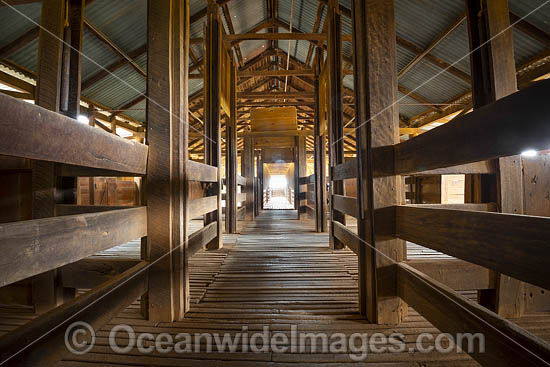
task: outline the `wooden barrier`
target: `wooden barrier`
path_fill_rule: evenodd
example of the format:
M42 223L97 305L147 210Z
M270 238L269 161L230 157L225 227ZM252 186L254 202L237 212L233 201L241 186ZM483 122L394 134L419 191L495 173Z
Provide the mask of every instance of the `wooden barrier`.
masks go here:
M6 155L75 165L110 170L132 174L145 174L146 168L148 147L142 144L127 140L80 123L68 117L5 95L0 94L0 128L3 132L0 136L0 154ZM25 125L25 129L20 128Z
M116 316L124 309L147 291L149 265L145 262L141 262L130 269L82 295L42 315L0 338L0 363L21 366L46 366L54 365L70 352L64 342L68 326L77 321L88 323L96 331ZM22 346L32 345L32 348L21 349ZM67 336L72 341L72 333ZM14 355L15 351L21 352ZM73 334L77 330L72 330Z
M147 235L147 215L145 207L140 207L96 213L83 214L10 223L0 225L0 243L5 261L0 270L0 287L85 258L101 251Z

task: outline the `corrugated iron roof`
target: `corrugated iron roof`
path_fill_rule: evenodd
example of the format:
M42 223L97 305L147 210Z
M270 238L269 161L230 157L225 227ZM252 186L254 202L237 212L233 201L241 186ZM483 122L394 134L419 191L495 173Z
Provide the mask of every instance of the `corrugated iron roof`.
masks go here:
M145 44L147 37L147 26L146 22L147 0L97 0L86 8L85 17L105 34L125 52L129 52ZM396 31L398 35L422 48L426 47L464 11L464 2L455 0L426 1L395 0ZM423 59L399 81L403 86L416 92L434 103L440 103L464 93L470 88L469 84ZM111 76L107 77L83 92L84 96L114 108L119 107L132 100L145 90L145 79L126 64ZM466 24L464 23L436 46L431 53L465 73L470 73L468 52L469 48ZM245 33L268 17L266 0L231 0L227 4L236 33ZM121 57L85 29L83 40L83 53L95 62L82 58L83 81L101 69L97 64L107 66ZM6 6L0 10L0 21L2 32L0 36L0 47L4 46L35 26ZM316 0L294 0L293 26L303 32L312 33L320 1ZM547 48L541 42L514 28L515 63L522 63ZM35 40L10 56L10 60L28 69L36 71L37 55L37 41ZM509 0L510 11L521 17L544 4L546 0ZM527 21L550 34L550 5L546 5L538 11L528 16ZM409 118L424 111L428 108L420 105L413 99L405 96L400 107L400 115ZM303 62L306 61L310 43L306 41L290 41L290 55ZM245 41L239 44L244 58L270 44L266 41ZM36 22L40 20L41 3L35 3L15 7ZM397 45L397 67L399 71L406 66L416 55ZM278 19L289 24L291 0L278 0ZM203 37L204 17L190 25L190 38ZM207 6L205 0L190 0L190 14L196 14ZM190 79L189 84L189 95L195 94L204 87L201 79ZM344 34L351 34L351 19L342 16L342 30ZM342 46L343 54L346 58L352 58L352 44L345 41ZM142 121L145 117L144 111L129 111L128 115ZM353 89L353 75L346 75L343 82L346 87ZM193 45L192 49L197 58L202 59L202 45ZM135 60L144 70L146 67L146 54ZM351 0L340 0L340 5L351 9ZM288 41L279 41L279 47L285 51L288 47ZM321 27L326 16L326 6L322 7ZM133 108L137 110L145 107L143 102ZM281 27L278 32L286 32Z

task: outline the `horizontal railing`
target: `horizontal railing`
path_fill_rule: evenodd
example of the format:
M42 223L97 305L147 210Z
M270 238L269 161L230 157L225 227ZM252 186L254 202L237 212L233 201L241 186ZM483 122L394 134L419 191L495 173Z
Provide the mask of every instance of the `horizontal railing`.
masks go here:
M2 266L0 266L0 286L4 286L15 282L59 267L88 257L98 252L147 235L147 215L145 207L137 207L103 212L64 216L0 224L0 246L2 250Z
M218 182L218 168L213 166L189 160L187 161L186 170L187 178L189 181L212 182Z
M0 154L19 157L67 164L105 170L123 172L129 175L146 173L148 149L146 145L131 141L78 122L68 117L5 95L0 94Z

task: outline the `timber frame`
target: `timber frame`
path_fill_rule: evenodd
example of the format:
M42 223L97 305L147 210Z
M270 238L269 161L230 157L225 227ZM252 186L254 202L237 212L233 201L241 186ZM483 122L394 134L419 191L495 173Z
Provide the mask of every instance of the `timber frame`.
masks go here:
M526 149L549 150L548 100L550 80L533 81L549 67L534 68L535 61L516 69L510 21L518 24L518 29L548 46L545 34L508 10L507 0L464 0L465 11L424 48L396 35L393 0L353 0L349 10L334 0L319 0L313 32L305 33L278 18L277 0L268 0L269 18L243 33L235 33L227 0L208 0L207 6L191 16L188 0L149 0L147 8L147 44L126 53L83 16L89 0L42 0L42 24L0 50L1 64L15 66L3 59L38 37L38 73L24 72L37 86L0 71L0 80L17 91L0 92L0 154L26 160L32 173L32 219L0 224L0 242L5 260L0 270L0 287L30 278L38 317L0 339L0 360L20 365L54 364L64 357L64 331L77 314L97 330L139 297L143 315L152 321L169 322L183 320L190 307L189 259L200 249L217 250L223 248L223 233L239 233L239 219L254 221L263 211L265 147L261 145L268 138L287 138L293 169L291 199L300 221L314 220L316 232L327 232L331 251L350 249L358 259L359 314L371 324L402 324L410 305L443 333L487 333L485 353L470 353L481 365L537 365L550 360L549 344L507 320L524 314L523 292L527 285L550 290L550 217L525 215L520 154ZM92 289L75 298L76 284L57 285L62 272L69 274L93 254L139 238L141 260L120 266L118 275L87 283ZM142 181L140 196L133 207L79 205L73 199L77 177L88 177L92 188L95 177L136 177ZM467 174L470 192L465 204L406 204L405 184L425 175ZM419 63L426 62L471 85L471 91L444 103L436 103L398 83ZM147 81L147 91L114 111L80 94L126 64ZM470 45L470 75L432 54L438 44L464 23L467 27ZM81 55L83 28L108 46L120 59L82 81ZM252 109L272 106L296 106L297 130L250 131ZM407 241L454 257L440 262L407 260ZM398 115L398 92L430 108L408 120ZM278 44L289 40L306 41L309 47L305 63L289 55ZM243 56L241 43L269 40L270 46ZM397 46L407 49L415 56L397 73ZM123 112L146 101L146 124ZM190 24L206 17L204 37L190 39ZM455 112L448 123L426 132L421 127ZM189 79L203 79L205 88L189 96ZM12 357L9 352L38 339L32 350ZM204 226L190 236L188 223L202 217ZM464 290L478 291L479 305L457 292ZM342 34L343 17L351 18L353 34ZM343 42L352 43L353 59L343 57ZM86 109L91 124L76 123L77 115ZM116 136L118 127L132 132L131 140ZM344 87L344 76L353 74L354 90ZM190 45L202 45L205 52L201 61ZM307 157L313 155L314 173L307 175ZM345 181L355 183L357 195L348 194ZM147 72L135 61L146 53ZM356 219L357 232L352 229L346 216ZM200 187L201 197L192 196L192 187ZM64 13L71 17L70 27L64 27ZM227 75L230 86L224 91L223 80ZM472 284L456 280L459 273ZM222 65L225 53L231 61ZM63 46L64 38L74 49ZM53 328L46 338L39 337Z

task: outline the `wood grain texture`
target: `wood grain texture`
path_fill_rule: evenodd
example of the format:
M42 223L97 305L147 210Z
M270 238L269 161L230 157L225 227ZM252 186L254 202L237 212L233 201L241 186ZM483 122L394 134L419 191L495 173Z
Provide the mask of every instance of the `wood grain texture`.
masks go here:
M199 162L191 161L187 161L187 178L189 181L210 182L218 182L218 168L211 165L205 164Z
M5 256L1 268L1 286L6 285L29 277L82 259L92 255L97 252L138 238L147 234L147 213L144 207L97 213L48 218L4 224L0 225L0 246Z
M395 173L403 174L453 166L500 157L516 155L527 149L543 150L548 148L548 136L550 136L550 126L547 122L547 101L545 97L550 93L550 81L546 80L534 84L529 87L456 119L444 125L401 143L395 145ZM524 122L517 125L518 119Z
M0 126L3 132L0 138L0 154L57 162L81 166L142 174L145 173L147 160L147 147L142 144L120 138L80 123L73 119L31 104L0 94ZM32 134L27 133L32 130ZM25 129L20 128L24 125Z
M550 288L550 282L546 274L550 264L547 254L549 249L550 227L550 218L494 213L444 209L438 209L403 206L397 206L396 211L396 235L401 238L418 244L503 273L545 288Z
M74 322L79 321L89 324L94 330L98 330L121 311L147 290L148 263L142 262L98 287L43 315L31 321L23 326L0 338L0 361L4 362L10 357L8 365L27 366L50 366L55 364L69 353L64 342L66 332L70 341L77 331L74 327L70 333L69 328ZM22 346L31 345L33 346L14 356L15 351L20 351Z
M544 365L550 358L550 348L548 343L521 328L516 325L455 292L446 286L432 279L404 263L397 265L398 291L399 295L416 310L422 314L441 331L456 335L460 333L483 333L485 340L485 348L484 352L475 349L470 355L481 364L487 366L497 366Z

